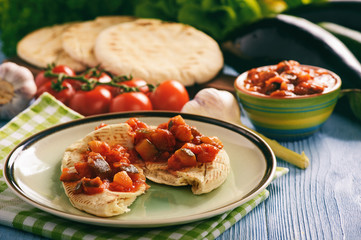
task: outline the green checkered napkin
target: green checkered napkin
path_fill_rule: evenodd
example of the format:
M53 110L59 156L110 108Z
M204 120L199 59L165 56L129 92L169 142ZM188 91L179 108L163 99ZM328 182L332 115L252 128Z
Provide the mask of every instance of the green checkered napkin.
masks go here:
M81 118L82 116L68 108L55 99L50 94L45 93L28 108L0 129L0 224L16 228L49 238L58 239L81 239L85 238L96 239L192 239L214 239L233 225L269 196L268 190L265 190L253 199L233 210L212 218L184 225L146 229L120 229L91 226L85 224L73 222L52 215L33 207L20 199L9 189L4 181L2 170L6 157L14 147L26 138L39 131L59 123L63 123L71 120ZM287 168L277 168L275 179L289 172Z

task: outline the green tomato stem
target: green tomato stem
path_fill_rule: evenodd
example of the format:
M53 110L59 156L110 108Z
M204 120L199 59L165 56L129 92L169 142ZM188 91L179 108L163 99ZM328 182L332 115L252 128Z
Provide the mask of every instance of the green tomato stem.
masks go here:
M63 73L58 74L51 71L53 66L49 66L44 75L46 77L56 78L57 80L52 86L53 89L57 91L62 91L62 83L65 79L69 79L78 81L83 83L81 89L85 91L89 91L100 85L105 85L114 87L122 89L123 92L138 92L140 91L139 87L131 87L121 83L121 82L128 81L132 79L132 77L122 76L110 76L112 81L108 82L100 82L95 79L101 76L102 71L97 72L97 68L92 68L88 70L83 75L74 76L70 76ZM148 83L149 89L154 89L154 86L150 86ZM86 73L90 76L85 78Z

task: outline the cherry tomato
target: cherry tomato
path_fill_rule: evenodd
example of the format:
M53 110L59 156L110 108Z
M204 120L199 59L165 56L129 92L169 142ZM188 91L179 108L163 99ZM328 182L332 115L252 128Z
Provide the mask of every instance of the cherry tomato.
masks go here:
M69 107L83 115L87 116L92 115L106 113L108 112L109 107L112 97L110 91L104 87L100 86L96 86L93 90L87 91L78 90L70 101L69 103Z
M153 110L152 105L150 100L144 93L140 92L125 92L127 93L122 93L117 96L111 101L110 108L110 112L135 111L146 110Z
M75 72L69 67L64 65L59 65L55 66L52 70L53 73L57 73L58 74L63 73L70 76L75 76Z
M102 74L96 79L100 82L103 83L107 83L112 81L111 77L107 74L104 72L100 73Z
M62 82L62 86L66 88L59 91L54 90L52 87L52 81L49 81L39 87L35 96L36 98L40 96L42 93L47 92L54 96L57 99L67 105L68 104L70 99L74 96L75 92L75 91L71 84L67 82Z
M97 71L95 72L92 71L85 74L84 77L88 79L92 78L97 80L99 82L103 83L107 83L112 81L112 79L107 73L103 72L99 73L101 72L99 70L95 70ZM112 92L113 90L112 86L104 85L102 86L108 89L108 90Z
M44 76L45 72L46 71L42 71L38 73L35 78L35 83L37 87L38 88L39 88L44 84L47 82L51 81L51 78L46 77Z
M75 76L75 73L71 68L64 65L57 65L52 69L52 73L59 74L63 73L69 76ZM44 76L45 72L46 71L42 71L38 73L35 78L35 83L38 88L44 84L54 79L54 78ZM69 81L72 85L76 84L74 85L78 84L77 81L73 80L66 80Z
M122 84L131 87L138 87L140 91L146 94L149 92L149 88L146 81L142 79L136 78L135 78L128 81L119 82L118 84L120 85ZM121 93L122 93L122 89L117 87L110 87L111 89L112 94L114 97Z
M98 69L95 73L91 72L88 73L83 76L88 79L91 78L93 78L97 80L98 82L105 83L110 82L112 80L110 76L107 73L103 72L100 73L100 72Z
M150 94L150 98L153 106L153 109L157 110L161 110L180 111L186 102L187 103L189 100L189 95L186 89L180 82L173 80L169 80L161 83L155 90L155 91Z
M145 94L149 92L149 88L146 81L142 79L138 78L134 78L134 79L127 81L122 82L122 84L124 84L131 87L137 87L141 92L145 93Z
M98 81L102 83L108 83L112 81L112 79L109 75L104 72L102 72L100 76L97 78L97 82ZM107 85L103 85L103 87L107 88L112 94L112 96L114 96L113 93L113 87Z

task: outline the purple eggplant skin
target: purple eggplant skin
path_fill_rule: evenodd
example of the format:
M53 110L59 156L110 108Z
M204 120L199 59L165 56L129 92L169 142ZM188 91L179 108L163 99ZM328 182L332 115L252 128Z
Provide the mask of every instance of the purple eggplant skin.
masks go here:
M361 31L361 0L355 0L354 1L348 0L331 0L331 1L312 3L303 5L296 8L290 9L282 13L284 14L291 15L303 18L314 23L325 22L330 22L335 23L354 30Z
M361 64L345 45L337 38L332 34L315 24L302 18L283 14L279 14L274 17L265 18L240 29L230 34L225 42L221 45L224 56L225 63L240 73L259 66L272 65L284 60L296 60L302 64L316 66L325 68L334 72L340 76L342 80L342 88L361 88Z

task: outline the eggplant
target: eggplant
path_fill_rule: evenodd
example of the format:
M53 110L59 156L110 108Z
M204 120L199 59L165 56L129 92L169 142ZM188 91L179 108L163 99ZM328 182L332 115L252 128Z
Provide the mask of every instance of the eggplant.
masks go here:
M331 22L322 22L317 24L326 30L331 33L343 42L348 49L353 53L358 60L359 61L361 61L361 32Z
M284 14L291 15L303 18L307 20L315 23L324 22L330 22L338 24L348 28L354 29L361 32L361 1L339 0L333 0L331 1L312 3L303 5L296 8L292 8L282 13Z
M361 64L345 45L337 38L332 34L321 27L305 19L293 16L283 14L279 14L274 17L266 18L260 20L238 30L229 35L227 40L221 46L224 55L225 63L233 68L240 73L246 71L251 68L267 65L272 65L284 60L296 60L302 64L322 67L331 70L340 76L343 82L342 88L361 88Z

